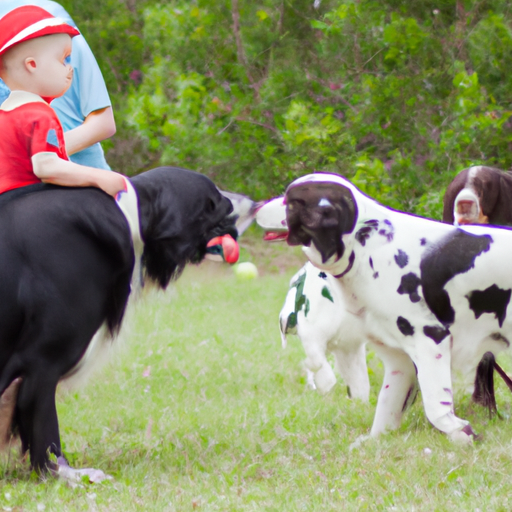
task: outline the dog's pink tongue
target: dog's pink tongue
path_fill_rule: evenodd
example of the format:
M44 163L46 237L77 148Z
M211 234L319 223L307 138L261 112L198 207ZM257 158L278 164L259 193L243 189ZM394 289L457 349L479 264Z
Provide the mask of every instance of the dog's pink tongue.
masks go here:
M207 245L207 253L212 254L219 254L226 263L232 264L237 263L239 256L239 244L229 235L227 234L222 236L216 237L210 240Z

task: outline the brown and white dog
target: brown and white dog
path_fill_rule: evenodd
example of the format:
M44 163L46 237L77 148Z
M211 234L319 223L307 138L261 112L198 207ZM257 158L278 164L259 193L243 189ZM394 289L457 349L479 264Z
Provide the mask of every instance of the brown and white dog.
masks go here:
M495 168L483 166L474 166L461 171L447 187L443 201L443 221L451 224L460 225L473 224L512 225L512 172L506 172Z

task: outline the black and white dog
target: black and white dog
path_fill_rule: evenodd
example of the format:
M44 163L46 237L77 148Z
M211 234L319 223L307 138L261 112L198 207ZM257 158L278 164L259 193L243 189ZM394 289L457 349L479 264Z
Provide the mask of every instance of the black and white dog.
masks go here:
M0 205L0 298L0 415L1 441L10 431L19 434L24 452L29 451L31 464L38 471L66 472L68 466L62 454L55 400L57 383L83 368L93 345L110 344L120 328L131 290L138 278L162 288L178 277L187 263L198 263L205 257L209 240L227 235L237 237L230 200L223 196L207 177L185 169L161 167L141 174L131 179L139 219L132 227L113 199L98 189L76 189L47 186L33 193L29 188L16 198L2 197ZM139 230L142 240L140 266L137 261L136 235ZM57 459L57 464L50 460L49 453Z
M427 417L434 426L454 439L471 440L475 435L469 423L454 414L451 368L472 378L483 355L487 352L498 353L508 348L512 333L512 316L508 313L512 287L512 274L505 263L512 250L512 232L507 229L484 226L456 227L392 210L381 205L362 193L346 179L338 175L314 174L297 179L288 188L285 195L289 245L302 245L306 255L313 265L335 276L342 287L346 311L360 318L363 332L383 361L385 369L384 381L380 392L371 435L376 435L399 426L403 412L414 397L419 383Z

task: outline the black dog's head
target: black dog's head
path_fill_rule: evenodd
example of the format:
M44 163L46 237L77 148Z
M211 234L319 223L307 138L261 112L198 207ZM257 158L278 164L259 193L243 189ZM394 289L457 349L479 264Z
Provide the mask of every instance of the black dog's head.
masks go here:
M235 225L236 218L231 215L233 208L231 201L222 195L210 179L203 175L189 170L172 167L161 167L141 174L131 179L138 193L141 229L144 242L143 264L149 278L157 282L164 289L172 278L177 278L187 263L198 263L203 259L207 251L208 242L218 236L229 234L236 240L237 232Z
M289 245L298 245L309 246L312 242L321 255L323 264L336 254L338 260L342 257L345 248L342 239L342 235L353 231L357 217L357 206L351 191L340 183L325 181L318 181L318 175L311 175L317 177L316 181L308 181L307 177L299 179L288 187L285 197L287 222L289 231L288 240Z

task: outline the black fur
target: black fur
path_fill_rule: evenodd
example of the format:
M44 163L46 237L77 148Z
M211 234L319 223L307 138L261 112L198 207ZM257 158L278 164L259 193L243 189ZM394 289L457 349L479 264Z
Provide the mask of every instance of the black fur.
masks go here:
M488 409L490 418L497 411L497 407L495 398L494 377L494 371L496 363L495 357L492 352L486 352L478 365L475 377L474 388L472 399L474 402Z
M506 311L509 303L512 290L511 289L503 290L495 284L484 290L475 290L468 295L467 297L469 304L475 315L475 318L479 318L482 313L494 313L499 323L500 327L502 326L506 316Z
M450 233L440 242L426 250L421 260L421 282L425 301L440 322L447 326L454 322L454 311L451 305L449 296L444 287L446 283L456 275L464 273L473 268L475 259L482 253L488 251L492 242L490 235L477 236L458 229Z
M0 395L6 390L14 379L21 377L12 428L20 435L23 451L29 451L32 466L40 472L53 468L47 452L62 456L55 400L55 391L58 383L82 358L93 336L102 324L106 323L113 336L121 325L130 291L130 282L134 264L134 254L127 222L111 197L95 188L78 189L49 186L42 190L24 194L0 205L0 349ZM187 263L201 261L205 254L207 242L215 236L228 233L236 237L234 219L228 218L233 206L205 176L179 168L158 168L134 177L132 182L138 194L141 232L145 243L142 261L144 277L165 289L171 279L177 278Z

